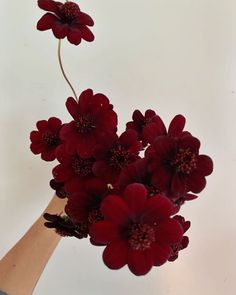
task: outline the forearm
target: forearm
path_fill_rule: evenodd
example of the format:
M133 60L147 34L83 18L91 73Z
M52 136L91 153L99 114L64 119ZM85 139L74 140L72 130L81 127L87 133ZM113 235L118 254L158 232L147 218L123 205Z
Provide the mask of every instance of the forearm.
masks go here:
M30 295L32 292L43 270L54 250L59 242L61 237L53 230L46 228L43 224L44 222L43 213L39 218L26 233L16 244L3 258L0 262L0 289L10 295ZM55 196L44 211L54 214L59 213L64 210L65 200L60 199Z

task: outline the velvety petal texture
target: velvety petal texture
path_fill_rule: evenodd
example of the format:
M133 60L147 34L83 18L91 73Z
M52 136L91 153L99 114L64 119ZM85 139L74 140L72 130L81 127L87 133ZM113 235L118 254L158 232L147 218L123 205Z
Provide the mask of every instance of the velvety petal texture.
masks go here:
M37 24L37 30L43 31L51 29L55 37L59 39L67 38L69 42L75 45L79 45L83 39L88 42L92 42L94 40L94 36L88 27L94 25L92 18L87 14L80 11L80 8L77 3L71 1L67 1L64 3L56 1L50 0L38 0L38 6L42 9L48 12L44 15L40 19Z
M111 269L118 269L127 264L132 273L138 276L144 275L150 271L153 266L159 266L166 262L169 258L172 250L170 246L181 241L183 234L183 228L179 222L171 218L173 210L172 204L168 198L161 196L155 196L148 198L147 190L142 184L134 183L128 185L125 189L123 195L111 195L106 197L101 204L101 211L104 217L104 221L97 222L91 227L90 232L92 240L99 243L104 243L107 245L104 251L103 256L104 263Z

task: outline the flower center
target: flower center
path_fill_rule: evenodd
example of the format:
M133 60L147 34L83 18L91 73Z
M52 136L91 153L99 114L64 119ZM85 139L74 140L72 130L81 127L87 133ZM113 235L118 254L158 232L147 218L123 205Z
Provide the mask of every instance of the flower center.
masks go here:
M92 167L94 163L94 159L92 158L83 159L77 156L73 158L72 163L72 168L75 174L79 176L84 177L89 175L92 174Z
M162 194L162 191L151 184L149 185L145 185L146 188L148 192L148 195L149 197L160 194L161 192Z
M42 136L42 140L44 144L46 144L49 148L53 148L57 146L58 145L60 141L57 135L53 133L50 131L46 131Z
M83 133L81 134L87 133L93 129L95 128L95 127L92 120L86 116L80 116L76 122L76 126L78 134L79 133Z
M130 163L130 153L122 147L120 145L116 147L111 149L109 153L109 165L116 169L120 169Z
M153 227L149 225L145 224L135 223L133 225L132 223L129 229L129 239L128 241L130 245L133 250L141 250L143 251L150 248L152 243L155 242L155 231Z
M80 11L79 7L76 3L68 1L62 5L60 9L60 11L65 22L72 21L77 17Z
M183 149L181 148L175 156L173 160L172 160L170 164L175 168L177 172L180 172L186 174L190 174L193 170L197 168L197 159L196 154L193 153L190 149L191 148Z
M101 210L95 209L94 209L90 211L88 217L88 222L90 225L98 221L104 220L103 219L103 217L100 211Z

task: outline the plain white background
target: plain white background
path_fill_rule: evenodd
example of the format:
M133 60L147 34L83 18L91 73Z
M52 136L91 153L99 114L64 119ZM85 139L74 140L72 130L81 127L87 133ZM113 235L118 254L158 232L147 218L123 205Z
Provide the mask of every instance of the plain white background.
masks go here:
M119 131L122 132L134 109L144 110L150 108L155 109L167 124L175 114L182 113L188 118L186 128L202 141L201 152L208 154L214 159L215 171L208 179L208 185L196 201L186 204L181 213L193 223L189 232L190 244L177 261L154 269L144 277L134 277L126 267L118 271L111 271L102 264L102 249L91 246L88 241L66 238L61 241L39 281L34 294L39 295L55 294L84 295L132 294L167 295L231 295L235 293L236 263L236 206L235 185L236 143L235 139L236 105L236 2L227 0L151 0L107 1L80 0L82 11L89 13L95 21L94 32L97 41L76 47L66 42L62 43L64 65L78 93L90 87L96 92L102 92L109 97L119 115ZM41 213L51 198L53 193L48 184L54 164L48 164L32 154L29 149L29 132L34 129L36 120L57 116L67 123L70 118L64 106L65 100L71 93L60 73L56 55L57 41L50 32L38 32L35 28L37 21L43 14L35 1L1 1L0 20L1 43L0 50L0 180L0 256L4 255L24 233Z

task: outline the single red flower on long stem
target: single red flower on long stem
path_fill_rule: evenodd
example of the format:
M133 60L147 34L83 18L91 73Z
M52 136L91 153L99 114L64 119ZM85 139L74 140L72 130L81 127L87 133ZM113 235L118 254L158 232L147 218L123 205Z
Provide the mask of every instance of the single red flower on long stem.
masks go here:
M51 29L53 33L56 38L61 39L67 38L69 42L75 45L79 45L82 39L86 41L90 42L94 40L94 36L88 27L94 25L92 18L88 15L82 12L77 4L71 1L67 1L63 3L57 1L49 0L38 0L38 6L42 9L48 12L44 15L40 19L37 24L37 29L41 31L49 30Z

